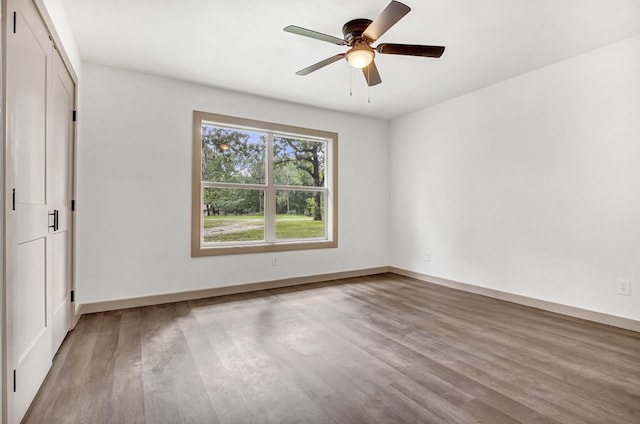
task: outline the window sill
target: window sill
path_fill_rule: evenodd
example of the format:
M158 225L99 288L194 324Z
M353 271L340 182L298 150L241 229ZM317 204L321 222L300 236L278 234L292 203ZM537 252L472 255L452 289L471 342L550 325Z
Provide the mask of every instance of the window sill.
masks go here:
M337 240L319 240L317 241L299 242L301 241L290 242L266 243L245 245L223 246L204 246L196 245L192 246L191 257L198 257L215 256L254 253L262 253L318 249L333 248L337 248Z

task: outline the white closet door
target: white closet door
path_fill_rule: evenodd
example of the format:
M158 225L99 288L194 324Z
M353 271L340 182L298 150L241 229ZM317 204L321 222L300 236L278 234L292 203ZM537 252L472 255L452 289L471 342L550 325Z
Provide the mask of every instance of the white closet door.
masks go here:
M28 0L7 0L8 23L6 30L7 52L6 56L7 144L7 183L10 191L15 190L15 200L8 205L7 258L7 362L9 374L7 392L9 423L18 423L23 417L51 366L53 356L69 329L71 308L69 299L71 222L70 213L70 178L72 137L73 84L32 1Z
M55 231L48 234L47 257L49 272L51 323L53 335L52 357L64 339L70 327L70 316L71 312L70 301L71 212L71 175L73 128L74 88L72 79L67 71L57 50L54 50L52 68L53 68L50 92L47 144L47 202L49 210L58 211L58 225Z
M9 15L15 14L15 31L8 27L7 42L7 105L8 109L7 132L9 143L9 159L14 161L13 172L15 192L15 211L10 213L13 232L9 249L13 249L13 260L8 266L12 271L9 277L8 292L9 310L8 323L10 330L8 347L16 378L14 391L10 386L8 396L13 398L10 422L18 422L25 412L47 373L51 365L52 334L47 315L47 252L48 220L46 170L47 149L46 142L46 101L51 69L50 56L52 45L39 16L31 3L26 1L9 1Z

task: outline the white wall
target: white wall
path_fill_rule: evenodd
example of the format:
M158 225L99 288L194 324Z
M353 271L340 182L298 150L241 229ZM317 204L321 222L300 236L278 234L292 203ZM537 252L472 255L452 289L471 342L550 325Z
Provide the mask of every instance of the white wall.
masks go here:
M391 125L390 143L391 265L412 271L586 309L640 320L640 37L635 37L506 81L395 120ZM620 278L632 279L632 297L617 295L616 281ZM432 262L425 261L427 250L432 252Z
M84 63L83 68L78 159L77 236L77 302L82 303L265 281L291 277L362 269L388 265L387 230L388 167L387 158L388 123L368 118L292 104L200 86L174 80ZM190 234L192 113L193 109L337 132L339 136L339 248L333 249L278 253L279 266L271 267L271 254L259 254L198 258L190 258Z

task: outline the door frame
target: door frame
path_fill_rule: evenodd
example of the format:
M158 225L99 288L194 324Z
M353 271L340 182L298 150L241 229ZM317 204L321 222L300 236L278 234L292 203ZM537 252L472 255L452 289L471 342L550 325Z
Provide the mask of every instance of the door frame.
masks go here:
M9 410L14 407L8 403L8 391L12 390L13 376L9 371L13 365L13 358L9 358L8 345L9 325L13 323L12 318L8 313L10 309L6 298L9 273L7 269L11 269L13 254L11 247L13 236L8 214L11 207L14 183L13 173L14 165L11 160L9 149L9 140L6 131L6 123L8 106L6 102L6 51L7 35L11 24L8 10L7 0L0 0L0 110L3 111L0 118L0 161L4 169L0 174L0 255L2 262L1 274L0 307L1 351L0 360L2 364L2 375L0 389L2 407L0 420L3 424L8 422ZM77 118L72 127L70 146L70 161L69 165L70 195L76 205L70 215L69 280L70 289L75 292L76 286L75 282L76 230L75 209L77 209L77 184L76 180L77 170ZM77 117L78 103L78 76L65 49L60 36L46 8L43 0L28 0L34 5L62 59L64 65L72 80L74 92L73 98L74 108ZM69 306L71 310L70 314L69 331L74 328L79 318L78 309L75 302L71 301Z

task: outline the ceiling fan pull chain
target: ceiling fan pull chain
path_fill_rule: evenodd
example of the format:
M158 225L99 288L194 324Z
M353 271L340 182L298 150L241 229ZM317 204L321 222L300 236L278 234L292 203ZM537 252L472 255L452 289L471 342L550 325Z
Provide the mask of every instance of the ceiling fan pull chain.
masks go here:
M350 97L352 97L352 67L350 66L348 67L349 71L349 81Z
M371 103L370 98L370 86L371 85L367 84L367 90L368 104L370 104ZM370 72L371 66L370 64L367 68L367 75L368 73L367 81L370 81Z

